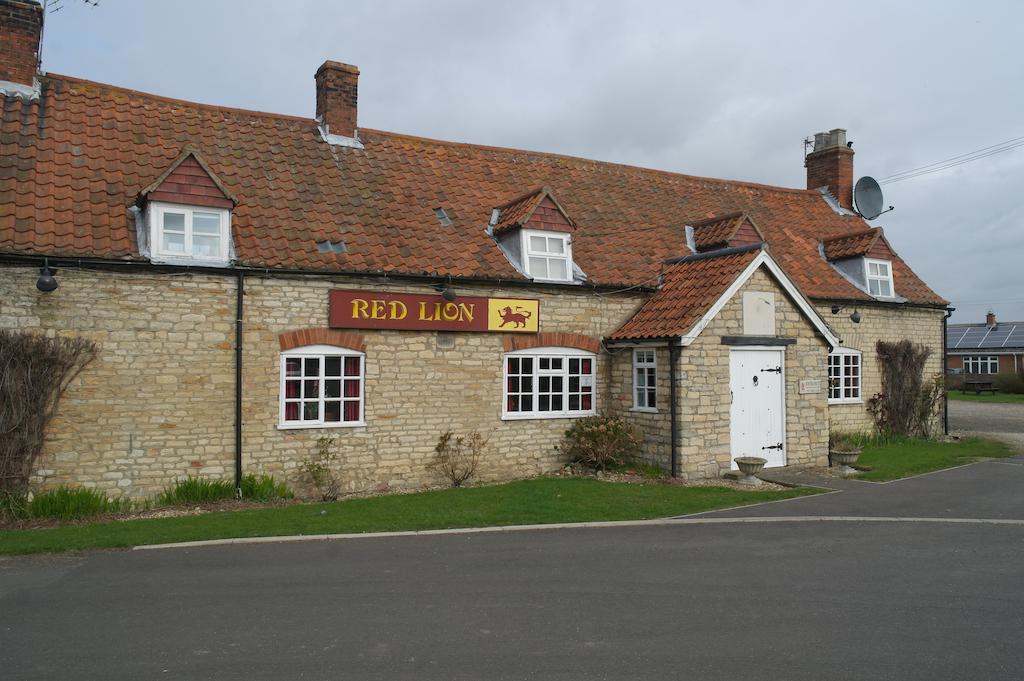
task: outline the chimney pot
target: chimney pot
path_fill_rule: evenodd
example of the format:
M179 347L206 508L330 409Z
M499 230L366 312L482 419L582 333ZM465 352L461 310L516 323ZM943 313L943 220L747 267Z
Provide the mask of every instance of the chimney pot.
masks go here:
M807 189L815 189L825 187L837 200L840 206L847 209L853 209L853 150L847 144L846 129L835 128L828 132L819 132L814 135L814 149L805 157L805 166L807 170Z
M986 316L986 327L989 329L993 329L997 327L997 321L994 312L989 311Z
M39 61L39 52L43 22L43 7L34 0L0 0L0 80L30 87L34 87Z
M315 74L316 88L316 116L327 133L355 139L357 126L358 81L359 70L356 66L332 61L325 61Z

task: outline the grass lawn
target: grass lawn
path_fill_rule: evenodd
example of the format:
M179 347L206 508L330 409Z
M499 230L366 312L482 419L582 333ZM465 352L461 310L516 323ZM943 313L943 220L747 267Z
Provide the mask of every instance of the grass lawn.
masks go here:
M973 392L965 392L958 390L949 390L948 395L949 399L954 400L978 402L1009 403L1013 403L1024 404L1024 394L1004 393L998 393L992 394L988 393L982 394L976 394Z
M658 518L813 494L817 491L803 488L777 491L741 491L724 487L688 487L660 484L623 484L576 478L543 478L484 487L441 490L365 498L326 503L234 511L213 512L194 516L132 520L41 529L0 531L0 555L107 548L219 538L438 529L523 524L644 519Z
M873 481L885 481L970 463L984 458L1005 457L1018 453L1005 443L982 438L969 438L956 442L936 442L910 439L883 444L866 444L858 463L873 467L872 471L860 473L859 479Z

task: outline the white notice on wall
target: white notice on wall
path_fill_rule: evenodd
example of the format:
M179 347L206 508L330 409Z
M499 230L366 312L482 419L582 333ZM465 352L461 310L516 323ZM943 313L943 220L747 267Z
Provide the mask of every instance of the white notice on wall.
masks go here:
M804 379L799 381L799 394L811 394L820 393L822 389L822 381L819 379Z
M580 377L580 385L584 387L592 387L594 383L593 376L584 375Z

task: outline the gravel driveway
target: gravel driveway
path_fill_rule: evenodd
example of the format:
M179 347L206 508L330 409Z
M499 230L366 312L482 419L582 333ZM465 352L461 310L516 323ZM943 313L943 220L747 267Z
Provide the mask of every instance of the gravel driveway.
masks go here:
M974 402L958 400L949 400L950 431L981 434L994 437L1013 443L1024 449L1024 404L1013 404Z

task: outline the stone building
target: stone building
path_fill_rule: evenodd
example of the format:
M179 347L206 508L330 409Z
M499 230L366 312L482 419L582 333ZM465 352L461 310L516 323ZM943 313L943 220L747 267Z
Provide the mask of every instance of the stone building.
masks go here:
M44 484L73 483L142 497L187 474L226 477L262 471L294 481L321 436L336 438L340 475L348 489L415 486L433 481L425 467L442 432L478 430L490 439L481 477L494 480L544 473L563 462L556 447L573 418L602 413L623 415L644 433L644 457L677 475L717 477L740 455L764 455L772 465L825 462L829 429L868 430L864 401L881 388L873 347L879 339L910 339L936 348L929 372L939 374L947 303L918 278L883 236L851 210L852 154L842 129L820 134L807 160L807 190L690 176L556 155L426 139L357 127L358 68L328 61L316 72L316 119L284 116L186 102L24 67L36 63L42 14L37 2L0 0L0 94L0 328L93 338L101 353L64 396L38 475Z

